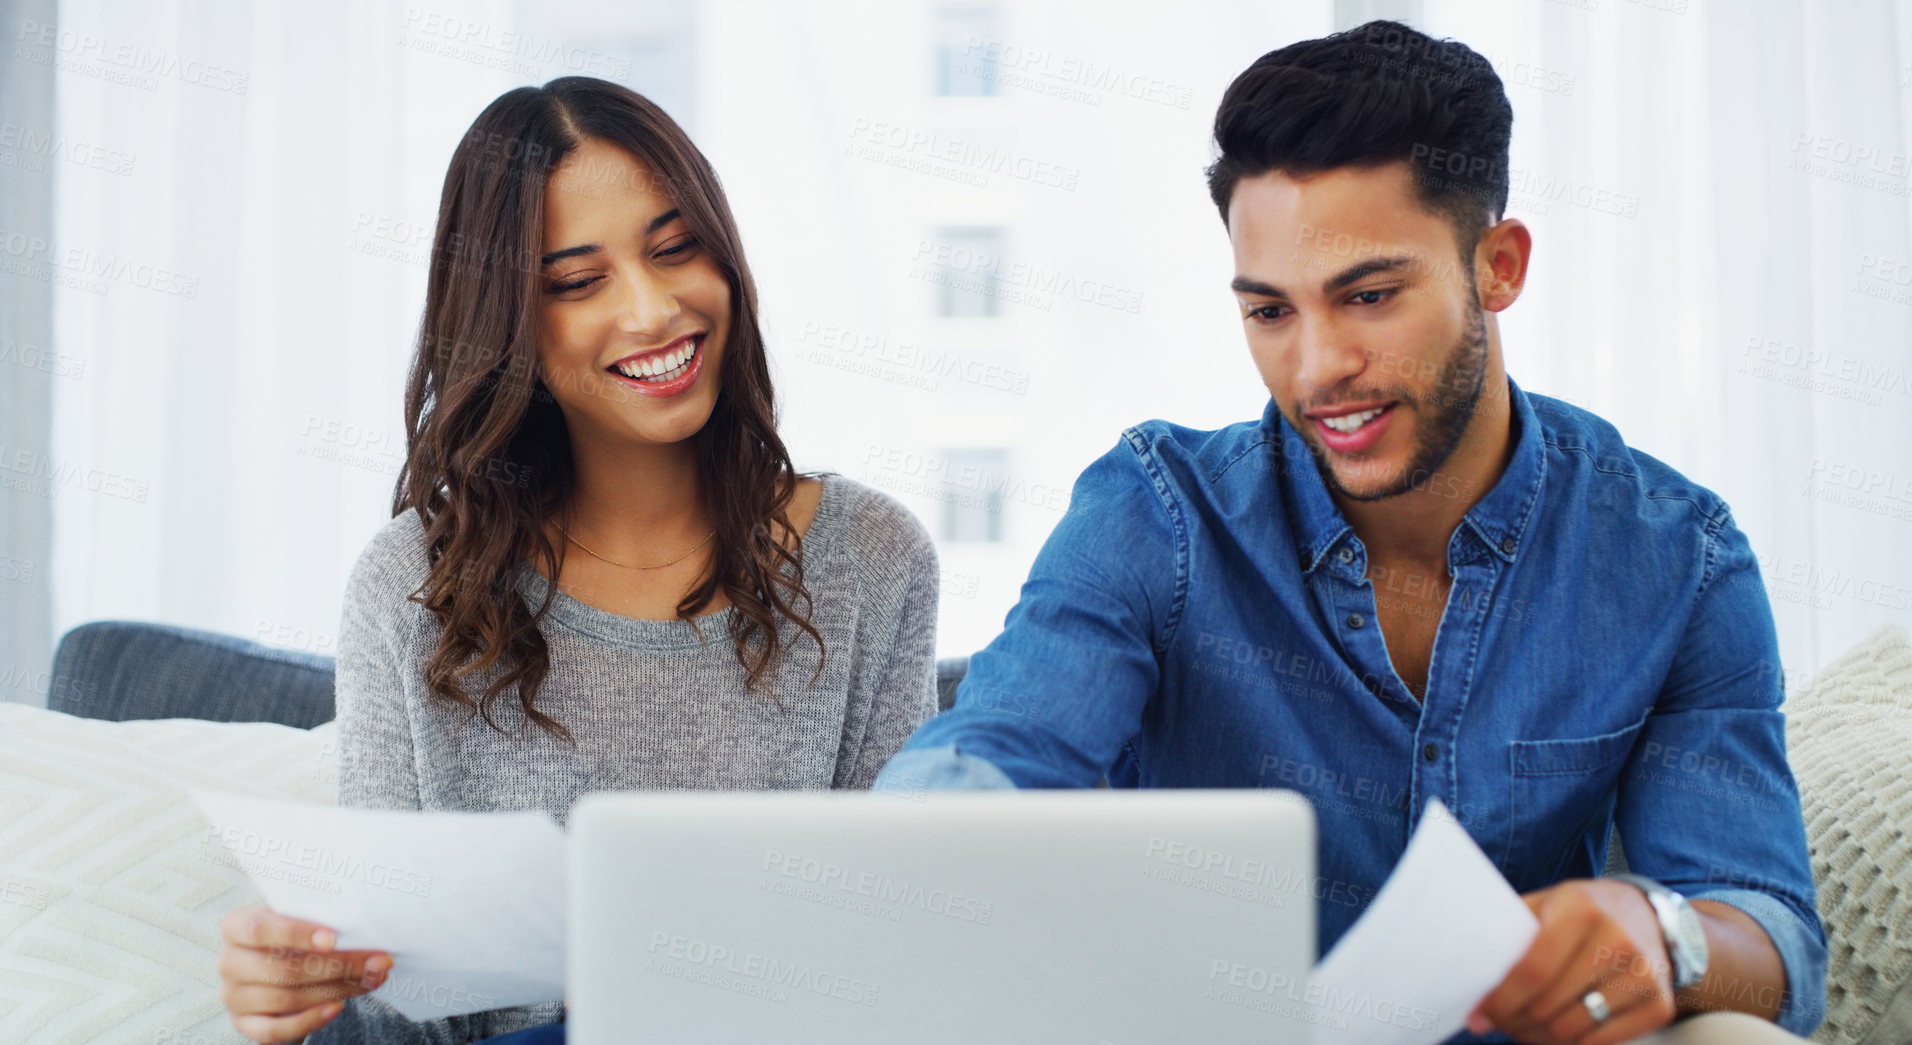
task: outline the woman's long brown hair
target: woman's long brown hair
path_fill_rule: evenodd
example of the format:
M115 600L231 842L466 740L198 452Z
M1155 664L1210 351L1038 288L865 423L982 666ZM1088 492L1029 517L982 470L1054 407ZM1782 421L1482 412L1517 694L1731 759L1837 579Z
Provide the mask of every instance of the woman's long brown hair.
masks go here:
M722 355L720 395L696 441L702 493L716 529L709 571L676 607L680 619L695 616L721 591L734 607L729 634L753 691L784 651L777 621L786 617L822 647L803 582L800 547L794 554L781 538L794 532L787 515L797 476L779 436L754 287L727 200L709 163L674 121L652 103L623 86L589 77L566 77L505 93L482 111L455 152L443 186L422 326L406 393L407 459L396 486L393 514L415 509L422 517L431 564L428 576L414 596L443 626L425 670L429 693L465 707L502 732L490 713L492 703L514 690L526 718L570 742L569 730L534 705L551 665L540 624L554 600L564 551L547 538L543 523L568 502L575 480L565 419L542 379L536 347L544 188L552 171L585 139L611 143L635 155L724 271L731 287L730 333ZM535 610L516 591L518 570L526 562L539 563L552 582ZM489 677L475 696L466 684Z

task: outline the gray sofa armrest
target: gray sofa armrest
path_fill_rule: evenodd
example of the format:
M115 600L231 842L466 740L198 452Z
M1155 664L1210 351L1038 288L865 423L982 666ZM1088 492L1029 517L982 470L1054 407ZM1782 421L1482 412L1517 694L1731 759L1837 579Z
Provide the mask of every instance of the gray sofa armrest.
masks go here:
M966 672L969 659L968 655L941 658L937 663L938 712L948 710L953 706L958 688Z
M57 649L49 683L48 708L68 714L111 721L174 718L243 722L272 722L308 729L334 717L332 657L275 648L217 633L147 623L108 621L80 625L63 636Z

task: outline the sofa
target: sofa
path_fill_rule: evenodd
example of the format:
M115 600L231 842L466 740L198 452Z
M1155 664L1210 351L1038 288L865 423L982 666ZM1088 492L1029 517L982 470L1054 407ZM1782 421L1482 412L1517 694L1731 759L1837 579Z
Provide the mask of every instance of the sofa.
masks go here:
M185 796L189 788L210 787L299 801L334 802L336 749L331 659L193 630L127 622L98 622L73 629L56 650L47 709L0 703L0 1042L241 1044L217 999L213 965L221 916L260 898ZM1904 630L1887 627L1825 669L1786 704L1791 755L1801 787L1821 911L1831 943L1827 1017L1813 1040L1841 1045L1906 1045L1912 1038L1912 658ZM1751 1018L1721 1014L1690 1021L1662 1037L1668 1043L1799 1041ZM937 666L940 704L950 707L968 658L948 658Z

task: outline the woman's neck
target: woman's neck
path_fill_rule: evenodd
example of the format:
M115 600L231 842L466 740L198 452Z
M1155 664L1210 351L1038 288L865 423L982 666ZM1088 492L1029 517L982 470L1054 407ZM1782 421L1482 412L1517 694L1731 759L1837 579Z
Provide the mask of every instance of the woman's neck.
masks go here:
M568 504L560 509L560 522L572 537L588 543L592 550L611 559L629 562L651 562L664 560L706 536L711 528L702 496L695 443L691 440L665 445L622 445L612 448L572 439L574 487Z

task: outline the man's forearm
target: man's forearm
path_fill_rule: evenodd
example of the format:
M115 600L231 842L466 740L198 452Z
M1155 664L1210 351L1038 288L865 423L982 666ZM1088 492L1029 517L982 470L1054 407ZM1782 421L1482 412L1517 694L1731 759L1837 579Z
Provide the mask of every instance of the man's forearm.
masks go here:
M1729 904L1697 898L1691 902L1705 931L1709 954L1708 971L1701 983L1677 992L1675 1000L1681 1016L1713 1011L1740 1011L1771 1021L1779 1016L1788 984L1785 967L1779 952L1761 925L1746 913Z

